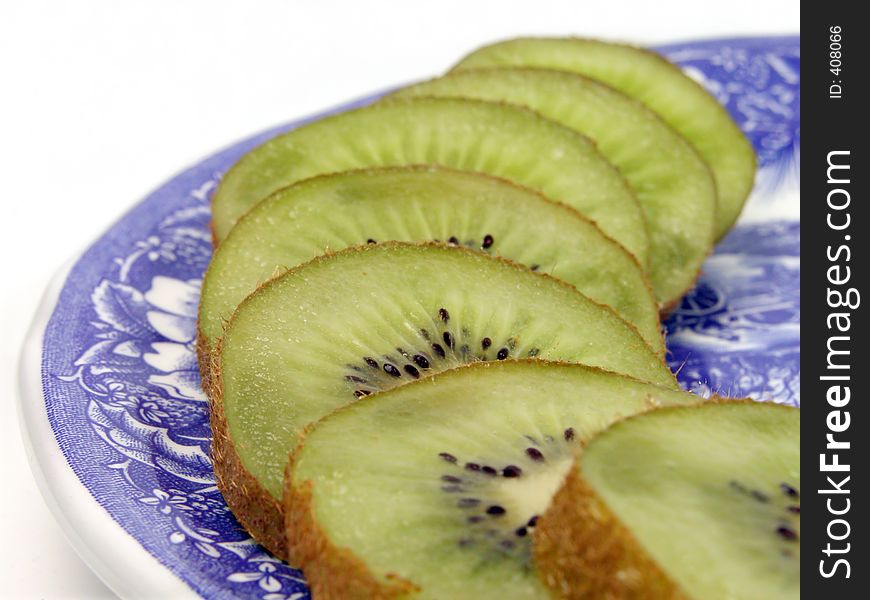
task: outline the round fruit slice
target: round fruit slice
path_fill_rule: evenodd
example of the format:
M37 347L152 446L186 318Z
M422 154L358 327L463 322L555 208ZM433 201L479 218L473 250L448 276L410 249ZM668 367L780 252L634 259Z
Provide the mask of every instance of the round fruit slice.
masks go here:
M505 41L479 49L462 60L457 69L491 66L526 66L551 68L580 73L600 80L647 105L694 145L713 170L718 188L717 237L722 237L735 222L752 188L755 171L755 155L751 145L718 101L677 67L653 52L630 46L577 38L524 38Z
M222 491L234 512L256 538L282 556L283 536L279 502L285 463L301 429L344 403L465 363L531 357L583 362L676 388L672 374L639 334L609 308L593 302L566 283L480 252L432 244L385 243L356 247L311 261L262 286L239 306L224 335L211 391L216 474Z
M782 600L800 597L800 410L770 403L731 402L657 410L620 422L591 441L540 523L535 542L535 558L549 585L567 599L602 599Z
M291 562L302 567L316 599L392 598L414 589L414 599L516 600L545 598L548 594L533 568L531 550L538 516L545 511L584 440L617 419L657 405L697 401L697 397L583 366L527 361L460 367L425 381L395 389L343 408L316 424L293 454L286 481L285 501Z
M213 199L213 215L216 238L223 241L235 221L257 202L278 189L310 176L364 167L431 163L496 175L540 191L552 199L574 207L629 250L645 266L647 262L648 241L646 225L636 199L618 171L599 154L588 138L519 107L477 101L450 99L417 99L383 103L323 119L273 139L243 157L224 177Z
M398 96L468 97L492 101L503 101L527 106L547 118L587 135L595 141L600 152L619 169L632 187L646 216L650 239L650 277L657 299L665 306L674 304L693 283L712 245L716 206L716 188L711 171L689 143L643 104L597 81L563 71L523 68L489 68L464 70L399 91Z
M610 306L637 328L656 352L665 353L656 307L643 271L631 255L573 209L548 200L537 193L488 176L436 167L416 166L352 171L309 179L271 195L242 218L217 250L204 282L199 315L201 364L208 364L207 357L237 305L261 283L275 274L276 269L296 266L324 253L379 240L422 241L438 240L477 249L515 261L566 281L594 300Z

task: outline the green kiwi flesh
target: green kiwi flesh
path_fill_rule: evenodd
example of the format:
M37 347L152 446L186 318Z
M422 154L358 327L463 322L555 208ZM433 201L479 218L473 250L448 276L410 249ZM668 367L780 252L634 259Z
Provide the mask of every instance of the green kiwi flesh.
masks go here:
M411 166L352 171L312 178L276 192L245 215L216 250L203 284L199 315L200 347L211 353L237 305L278 269L294 267L326 252L379 240L418 241L439 240L473 248L523 264L566 281L597 302L609 305L634 326L660 355L665 351L656 307L641 267L620 245L603 235L594 225L567 206L547 200L538 193L489 176L431 166Z
M647 105L694 145L713 170L718 188L717 238L722 237L735 222L752 188L755 172L755 154L749 142L718 101L693 80L658 54L631 46L577 38L521 38L500 42L477 50L462 60L456 69L496 66L525 66L549 68L575 72L598 79Z
M333 599L412 597L422 599L517 600L549 597L531 561L536 518L545 511L584 440L615 420L656 406L697 402L697 397L584 366L519 360L462 367L367 398L334 412L311 428L292 457L286 481L285 504L291 562L302 566L316 598Z
M316 175L366 167L433 164L496 175L544 193L553 200L568 204L595 222L607 234L622 244L642 265L647 266L648 238L645 220L635 197L618 171L599 154L588 138L519 107L470 100L425 98L383 103L325 118L274 138L244 156L223 178L212 200L213 225L216 241L222 242L235 222L256 203L282 187Z
M659 302L665 306L673 304L693 284L703 262L712 247L716 212L716 186L709 167L689 143L642 103L592 79L562 71L526 68L488 68L457 71L445 77L418 84L397 92L398 97L425 96L466 97L524 105L552 120L587 135L596 142L599 151L619 169L632 187L646 216L650 238L650 279Z
M539 552L539 564L556 589L573 591L567 598L585 599L624 598L684 598L694 600L786 600L800 597L800 410L770 403L743 402L710 402L696 407L664 408L622 421L593 439L585 449L575 475L568 480L541 521L540 543L553 545L552 553ZM667 593L650 592L669 589Z
M303 427L344 403L466 362L531 357L582 362L676 388L674 376L638 333L609 308L593 302L563 282L478 252L439 245L387 242L348 249L310 262L266 283L238 307L221 342L219 383L229 432L244 465L275 498L280 498L282 475L286 458Z

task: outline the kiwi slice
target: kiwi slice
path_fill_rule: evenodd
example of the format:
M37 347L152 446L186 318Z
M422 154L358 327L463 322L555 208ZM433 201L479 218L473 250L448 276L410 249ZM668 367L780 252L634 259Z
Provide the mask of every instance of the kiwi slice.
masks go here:
M593 302L562 281L476 251L441 245L386 242L350 248L306 263L265 284L238 307L221 341L220 358L210 386L215 463L219 485L232 510L257 540L282 556L284 545L279 502L287 457L304 426L343 404L464 363L534 357L587 363L674 388L678 387L670 371L636 331L608 307Z
M548 200L536 192L493 177L432 166L410 166L351 171L313 178L276 192L241 219L215 253L203 285L199 316L201 364L208 365L207 357L237 305L280 267L293 267L326 252L379 240L429 241L439 240L480 250L515 261L565 280L594 300L611 306L626 320L635 325L646 341L660 354L665 353L656 307L643 271L631 255L573 209Z
M797 599L800 592L800 409L767 403L733 401L708 403L696 407L664 408L625 420L592 439L540 524L536 537L536 561L550 586L568 599L622 599L763 600Z
M532 565L532 543L539 514L543 514L571 466L582 441L619 418L659 405L697 401L697 397L584 366L530 361L473 364L436 375L429 380L397 388L338 410L315 425L294 452L285 482L285 502L291 563L301 565L316 598L393 598L414 590L413 597L424 599L536 599L548 596Z
M650 278L658 300L665 306L673 304L694 282L702 263L712 246L716 207L716 187L709 167L689 143L643 104L595 80L561 71L526 68L490 68L459 71L444 77L415 85L396 93L401 96L467 97L525 105L546 117L589 136L595 141L600 152L619 169L632 187L646 216L650 238Z
M489 66L526 66L550 68L581 73L602 81L630 96L636 98L661 115L663 119L693 144L713 170L718 189L718 203L716 234L721 238L735 222L753 186L756 160L752 146L717 100L676 66L654 52L631 46L578 38L521 38L501 42L481 48L463 59L455 69L462 69Z
M383 103L326 118L272 139L243 157L224 177L212 201L215 238L222 242L236 220L258 201L282 187L315 175L365 167L432 163L499 176L540 191L552 199L574 207L629 250L646 267L648 239L644 217L633 194L619 172L599 154L588 138L519 107L470 100L425 98Z

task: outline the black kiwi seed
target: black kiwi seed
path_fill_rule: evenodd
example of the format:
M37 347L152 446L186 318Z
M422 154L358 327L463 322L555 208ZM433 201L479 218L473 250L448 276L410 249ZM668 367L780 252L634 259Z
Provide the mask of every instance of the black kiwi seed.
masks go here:
M529 268L533 271L537 271L540 267L540 265L536 264L532 264Z
M785 495L789 497L795 498L799 498L799 492L794 488L786 483L781 483L780 488Z
M393 377L400 377L401 374L397 367L389 363L385 363L383 366L383 369L385 372Z
M478 506L480 504L480 500L476 498L463 498L458 501L457 505L461 508L470 508Z
M538 348L533 348L528 351L527 356L530 357L537 357L540 353L540 349Z
M444 358L446 355L445 351L441 345L437 343L431 345L433 350L439 357Z
M443 475L441 478L442 481L452 483L461 483L461 478L455 476L449 475Z
M405 365L404 367L404 371L408 374L415 378L419 378L420 377L420 373L419 372L414 366L410 365Z
M790 512L794 514L800 514L800 506L790 506L786 509Z
M527 523L527 527L533 528L536 527L538 519L539 519L539 515L533 515L535 516L531 517Z
M483 249L487 249L491 247L494 243L494 239L492 235L488 234L486 234L483 239L482 247Z
M503 469L502 473L504 477L509 478L515 478L521 476L522 472L521 468L517 466L513 465L509 465Z
M544 461L544 456L541 451L535 448L526 448L526 453L532 460L537 461Z
M491 346L492 342L492 340L488 337L484 337L481 341L481 345L482 349L486 350L487 349Z
M376 240L369 238L367 241L368 244L375 244L377 243Z
M420 333L425 340L430 340L430 335L428 331L424 328L422 328L421 330L420 328Z
M459 243L458 237L452 236L448 239L448 243L454 245L458 245Z
M361 377L353 375L344 376L347 381L358 383L364 383L367 381Z
M784 539L789 541L796 540L798 537L797 533L794 530L787 526L781 525L776 530L777 534Z
M439 318L444 322L448 322L450 317L449 312L443 307L438 310Z
M450 333L448 332L444 332L442 337L445 344L452 349L453 347L454 349L454 341Z
M470 463L466 463L464 467L466 470L475 472L480 471L480 465L476 463L474 463L468 462Z
M403 349L401 347L397 347L396 349L403 357L408 358L409 358L409 354Z
M507 358L509 354L509 350L506 348L502 348L498 351L497 355L497 359L500 360L504 360Z
M491 505L486 509L486 513L492 516L500 516L506 513L506 510L502 506L496 505Z
M515 534L519 537L523 537L527 535L527 528L525 527L521 527L515 530Z
M496 469L490 466L482 466L481 471L485 474L491 476L496 476L498 473Z
M565 441L572 441L575 437L575 431L571 426L564 431L564 437Z
M420 368L424 369L428 369L430 366L429 361L423 356L418 354L413 356L413 360Z
M372 392L368 390L358 389L354 391L354 396L358 398L362 398L371 394Z
M379 366L378 362L372 358L368 357L364 357L364 361L370 366L374 368L378 368Z
M446 461L451 463L455 463L457 462L457 458L453 455L449 453L445 452L441 452L440 454L439 452L439 457Z

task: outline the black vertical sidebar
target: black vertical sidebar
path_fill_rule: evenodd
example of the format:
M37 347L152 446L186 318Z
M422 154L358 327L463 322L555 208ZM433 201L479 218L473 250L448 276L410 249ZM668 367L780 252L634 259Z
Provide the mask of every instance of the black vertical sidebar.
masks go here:
M813 599L847 600L870 597L870 563L867 552L870 536L867 527L868 456L870 449L870 412L862 378L870 376L870 335L866 313L870 310L870 291L865 284L870 264L867 243L870 221L867 160L870 141L867 125L870 103L865 82L870 64L867 40L870 35L862 3L832 2L802 3L801 86L802 108L801 210L802 386L801 586L803 597Z

